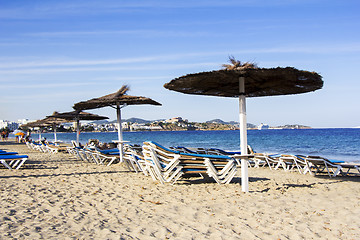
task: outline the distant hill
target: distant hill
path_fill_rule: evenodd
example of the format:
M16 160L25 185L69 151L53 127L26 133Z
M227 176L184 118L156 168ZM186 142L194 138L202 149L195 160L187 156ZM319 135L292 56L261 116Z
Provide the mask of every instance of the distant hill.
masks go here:
M97 120L90 123L99 124L106 124L110 122L107 120Z
M218 119L215 119L207 121L204 123L214 123L225 124L229 124L229 123L222 121L224 120Z
M247 123L247 128L257 128L257 126L253 124L249 123Z
M222 124L233 125L238 127L239 126L239 122L234 121L226 122L220 119L212 119L214 120L206 121L206 123L215 123ZM249 123L247 123L247 128L256 128L257 126L253 124Z
M155 122L159 122L165 120L165 119L152 120L148 120L137 118L131 118L127 119L122 119L122 122L136 123L143 124ZM212 123L229 125L233 125L238 127L239 123L240 122L232 121L226 122L220 119L215 119L207 121L204 123ZM100 124L106 124L117 123L117 120L110 121L106 120L97 120L99 121L94 121L91 123ZM247 127L250 128L256 128L256 125L249 123L247 123Z
M131 118L122 120L124 122L136 123L143 124L154 122L152 121L146 120L138 118Z

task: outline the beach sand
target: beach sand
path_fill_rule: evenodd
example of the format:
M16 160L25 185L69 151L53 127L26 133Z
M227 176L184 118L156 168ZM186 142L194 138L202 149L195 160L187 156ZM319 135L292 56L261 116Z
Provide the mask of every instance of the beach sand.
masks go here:
M0 185L1 202L0 239L183 239L360 239L360 190L359 177L338 177L333 179L266 169L249 169L250 182L249 183L250 193L242 193L239 174L230 185L220 185L205 180L179 181L174 185L162 185L139 173L128 172L126 168L118 164L107 167L71 159L69 154L47 154L28 149L25 145L12 142L0 142L0 148L29 155L30 158L20 170L10 170L1 168Z

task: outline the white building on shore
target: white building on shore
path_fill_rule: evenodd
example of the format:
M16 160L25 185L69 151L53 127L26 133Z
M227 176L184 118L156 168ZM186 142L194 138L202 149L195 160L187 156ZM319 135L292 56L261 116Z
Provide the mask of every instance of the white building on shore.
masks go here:
M261 123L258 127L258 130L262 130L269 129L269 125Z
M5 128L7 128L12 131L16 130L19 126L19 124L18 123L5 120L0 120L0 129Z

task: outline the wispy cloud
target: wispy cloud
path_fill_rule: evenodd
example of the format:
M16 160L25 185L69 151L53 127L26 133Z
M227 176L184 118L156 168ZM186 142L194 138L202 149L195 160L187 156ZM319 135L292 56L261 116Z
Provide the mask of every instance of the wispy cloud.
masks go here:
M249 54L262 53L266 54L279 53L329 54L342 53L355 53L360 51L360 43L355 42L353 43L331 44L313 44L310 46L286 46L267 48L239 49L230 52L226 51L191 52L187 53L175 53L167 55L156 55L141 57L109 59L80 60L72 59L49 59L43 60L35 59L17 58L9 59L4 57L0 58L0 73L4 74L13 73L35 73L58 72L85 71L106 71L129 70L170 69L187 68L190 66L212 66L220 63L210 62L198 62L197 57L205 58L215 56L226 56L230 54L236 55L239 54ZM179 61L188 63L179 64ZM133 65L137 63L143 63L141 64Z
M129 64L134 63L149 62L161 59L161 56L151 56L147 57L130 58L114 59L107 59L87 60L83 60L61 59L50 59L39 61L38 59L32 60L25 62L20 62L20 58L14 59L17 61L12 63L6 62L1 62L0 69L16 68L33 67L46 67L53 66L53 67L57 66L61 67L62 66L82 66L86 65L90 66L97 65L101 65L124 64Z
M71 31L49 32L25 33L24 36L45 37L57 37L55 38L64 37L68 37L91 36L96 36L113 35L111 36L118 35L122 35L127 36L131 35L140 36L143 38L150 37L180 37L209 36L210 33L203 31L194 31L196 32L173 30L145 30L139 29L137 30L129 30L107 31Z
M324 0L277 0L270 1L264 0L228 0L224 1L212 0L200 0L196 1L190 0L174 0L170 1L166 0L154 0L120 1L116 0L98 1L79 1L70 0L66 1L41 1L35 4L31 1L24 1L21 7L17 5L12 5L10 1L0 9L0 18L5 19L35 19L54 18L62 16L100 15L115 13L152 12L156 9L168 9L181 8L185 9L208 8L231 7L243 7L241 6L252 7L283 6L305 4L315 4L320 2L324 2Z
M97 85L104 84L100 82L95 82L81 81L83 82L79 82L59 83L52 83L28 84L7 84L2 86L1 88L5 90L20 89L43 89L60 88L77 87L82 86Z
M109 67L105 66L103 67L88 67L66 68L30 68L16 69L0 70L0 74L41 74L65 72L78 72L101 71L129 71L152 70L164 70L175 69L190 68L196 66L213 66L219 64L212 62L198 62L200 63L178 64L153 64L138 66L125 66Z

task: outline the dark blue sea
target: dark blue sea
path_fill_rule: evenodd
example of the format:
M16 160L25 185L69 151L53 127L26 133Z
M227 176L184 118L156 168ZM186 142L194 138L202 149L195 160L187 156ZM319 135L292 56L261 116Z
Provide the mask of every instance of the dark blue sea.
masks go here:
M248 130L248 144L257 152L312 155L319 155L331 159L360 162L360 129L354 128L352 129L290 129L268 130ZM167 131L123 132L123 138L133 144L141 144L145 141L155 141L167 147L176 146L214 148L220 148L226 150L239 151L240 140L239 131L177 131L171 132ZM117 139L117 132L105 133L80 133L80 141L83 145L90 139L98 139L102 142L110 142ZM76 139L75 133L58 133L57 138L65 142L70 142ZM49 141L54 139L53 133L46 133L41 136L45 136ZM38 134L32 134L32 139L38 139Z

